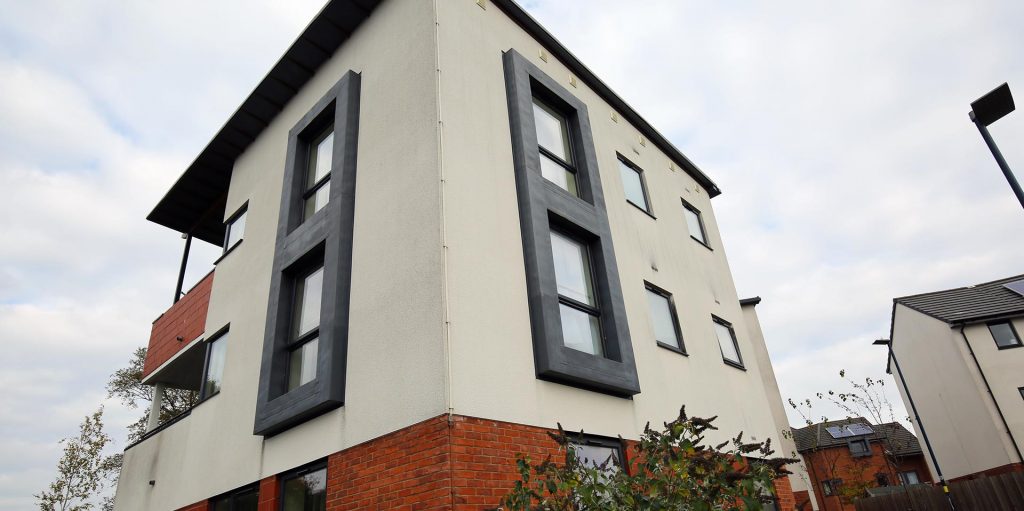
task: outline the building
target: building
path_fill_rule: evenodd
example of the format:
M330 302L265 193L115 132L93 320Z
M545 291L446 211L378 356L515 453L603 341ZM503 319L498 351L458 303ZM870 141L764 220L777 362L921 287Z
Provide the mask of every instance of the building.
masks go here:
M1024 352L1019 332L1024 331L1024 274L977 285L894 299L891 328L891 356L886 368L895 378L908 412L915 409L920 419L913 424L920 436L926 434L941 472L937 470L929 456L928 462L934 474L949 481L1023 470L1020 441L1024 440Z
M914 435L898 422L873 425L862 417L825 422L792 429L793 438L804 463L819 511L856 511L851 497L863 496L875 488L928 483L932 482L920 445ZM806 499L798 494L795 500L799 506Z
M569 430L586 430L588 453L623 456L617 436L638 439L645 425L674 418L681 403L696 415L719 415L720 441L739 431L784 445L775 407L782 406L758 326L754 332L735 289L710 200L721 192L711 180L511 0L331 0L153 210L148 219L187 236L225 248L211 273L155 321L144 376L159 397L167 387L197 390L201 400L192 410L162 424L156 416L146 437L126 450L115 501L117 510L232 509L460 509L492 509L514 481L516 453L561 455L546 433L561 423ZM778 479L779 509L792 509L790 482Z

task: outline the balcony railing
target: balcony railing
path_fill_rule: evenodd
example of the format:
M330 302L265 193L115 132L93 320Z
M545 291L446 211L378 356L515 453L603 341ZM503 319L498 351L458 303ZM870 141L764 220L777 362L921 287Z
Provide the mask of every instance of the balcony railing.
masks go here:
M212 270L180 299L154 321L143 370L143 378L147 377L155 370L172 358L204 332L210 296L214 275Z

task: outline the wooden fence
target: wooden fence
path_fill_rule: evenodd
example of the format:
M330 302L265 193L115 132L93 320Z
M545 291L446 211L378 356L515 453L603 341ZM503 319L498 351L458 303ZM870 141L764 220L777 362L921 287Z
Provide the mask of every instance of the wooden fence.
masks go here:
M953 483L949 487L957 511L1024 511L1024 472L1014 472L1000 475ZM855 503L857 511L946 511L950 509L949 503L941 488L937 486L918 485L891 494L860 499Z

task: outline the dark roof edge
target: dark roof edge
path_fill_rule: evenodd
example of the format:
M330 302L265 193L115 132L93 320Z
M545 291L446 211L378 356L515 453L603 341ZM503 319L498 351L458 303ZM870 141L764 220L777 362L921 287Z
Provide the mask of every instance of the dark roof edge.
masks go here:
M492 0L492 2L529 34L544 46L560 61L565 65L602 98L618 111L643 134L677 163L701 185L707 190L710 197L714 197L722 193L719 187L688 158L602 81L537 21L513 0Z
M762 300L760 296L756 296L751 298L740 299L739 302L741 306L745 306L750 305L755 306L761 303Z
M968 286L963 286L942 290L908 295L894 298L894 301L902 303L903 299L904 300L943 293L962 290L1004 282L1024 279L1024 274L1014 276L1004 277Z

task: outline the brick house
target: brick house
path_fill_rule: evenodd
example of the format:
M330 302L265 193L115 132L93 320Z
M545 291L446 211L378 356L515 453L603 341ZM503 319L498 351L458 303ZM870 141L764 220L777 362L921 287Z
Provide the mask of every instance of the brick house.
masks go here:
M117 510L477 510L493 508L515 480L515 454L565 456L546 434L558 425L589 434L578 447L595 457L627 455L617 436L637 440L646 424L672 419L682 403L695 415L718 415L719 442L740 431L792 452L782 403L755 310L760 299L738 299L710 200L721 193L716 184L512 0L330 0L147 217L186 236L186 253L193 240L223 247L214 271L184 295L154 323L144 377L158 402L167 388L194 389L200 398L192 409L162 424L155 413L146 436L126 449L115 504ZM778 509L793 509L791 478L777 480Z
M865 419L859 417L845 420L824 422L793 429L793 437L815 492L817 507L820 511L856 511L853 503L842 498L844 493L851 492L859 493L872 488L931 483L932 479L921 448L915 436L898 422L873 425ZM811 509L810 496L799 493L795 495L797 505L806 504L800 509Z

